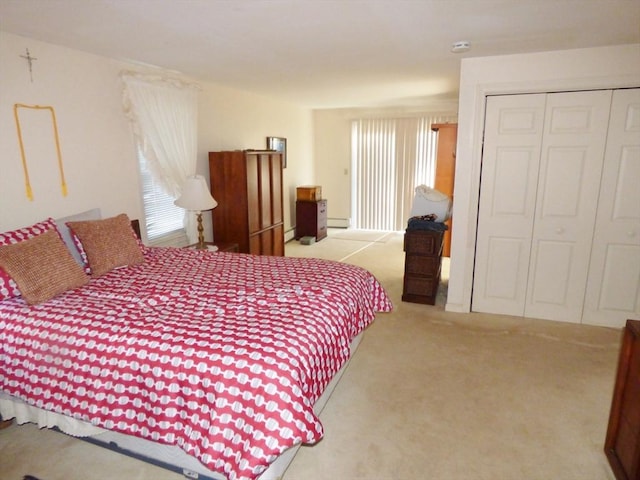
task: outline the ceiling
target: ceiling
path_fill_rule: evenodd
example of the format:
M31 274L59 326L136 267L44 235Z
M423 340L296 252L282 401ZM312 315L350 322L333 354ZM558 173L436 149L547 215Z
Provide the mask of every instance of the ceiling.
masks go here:
M221 84L314 108L416 106L457 99L461 58L636 43L640 43L640 0L0 0L0 30L11 33L108 57L174 70L199 80ZM459 41L470 41L471 51L460 54L451 53L451 45Z

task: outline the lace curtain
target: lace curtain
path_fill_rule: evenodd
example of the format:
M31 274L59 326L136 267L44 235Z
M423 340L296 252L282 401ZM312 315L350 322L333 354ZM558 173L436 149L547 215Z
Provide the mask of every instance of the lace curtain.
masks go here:
M124 83L123 100L124 111L131 122L136 143L147 162L148 167L154 179L166 193L175 199L179 197L184 182L187 176L195 174L197 158L197 101L198 87L179 80L156 76L125 72L120 75ZM197 234L193 215L189 215L185 214L185 227L190 241L195 241Z

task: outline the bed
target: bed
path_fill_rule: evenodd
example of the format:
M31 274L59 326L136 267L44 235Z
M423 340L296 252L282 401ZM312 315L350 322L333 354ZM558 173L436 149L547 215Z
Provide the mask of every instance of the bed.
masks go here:
M391 311L392 305L382 286L370 272L352 265L316 259L276 257L185 249L144 247L136 237L125 214L108 219L65 222L71 228L64 239L59 222L50 219L28 228L0 235L0 416L59 428L72 435L85 436L135 455L137 451L157 448L156 461L194 478L237 479L278 478L299 445L317 443L324 433L318 412L351 356L353 345L379 312ZM29 282L42 283L41 291L64 276L67 269L75 271L65 286L53 286L54 294L31 293ZM36 242L47 236L46 248ZM59 247L68 251L72 266Z

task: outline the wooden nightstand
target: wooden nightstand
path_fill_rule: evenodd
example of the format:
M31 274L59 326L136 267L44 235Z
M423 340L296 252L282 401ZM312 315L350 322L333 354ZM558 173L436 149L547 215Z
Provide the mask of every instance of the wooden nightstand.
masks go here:
M327 199L323 199L316 201L296 201L296 216L295 237L296 241L305 236L310 236L315 237L316 241L320 241L327 236Z
M236 243L231 243L221 242L217 243L213 242L205 242L209 250L215 251L226 252L239 253L239 245ZM191 244L184 248L196 249L195 248L197 244ZM217 248L211 248L215 246Z

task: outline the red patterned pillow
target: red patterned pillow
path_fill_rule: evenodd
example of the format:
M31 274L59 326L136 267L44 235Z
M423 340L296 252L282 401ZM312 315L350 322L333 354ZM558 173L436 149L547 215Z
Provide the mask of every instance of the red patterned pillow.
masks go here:
M57 231L55 221L52 217L30 226L8 232L0 233L0 246L8 245L18 243L32 238L52 229ZM17 285L10 276L4 269L0 268L0 301L5 299L17 297L21 295Z

